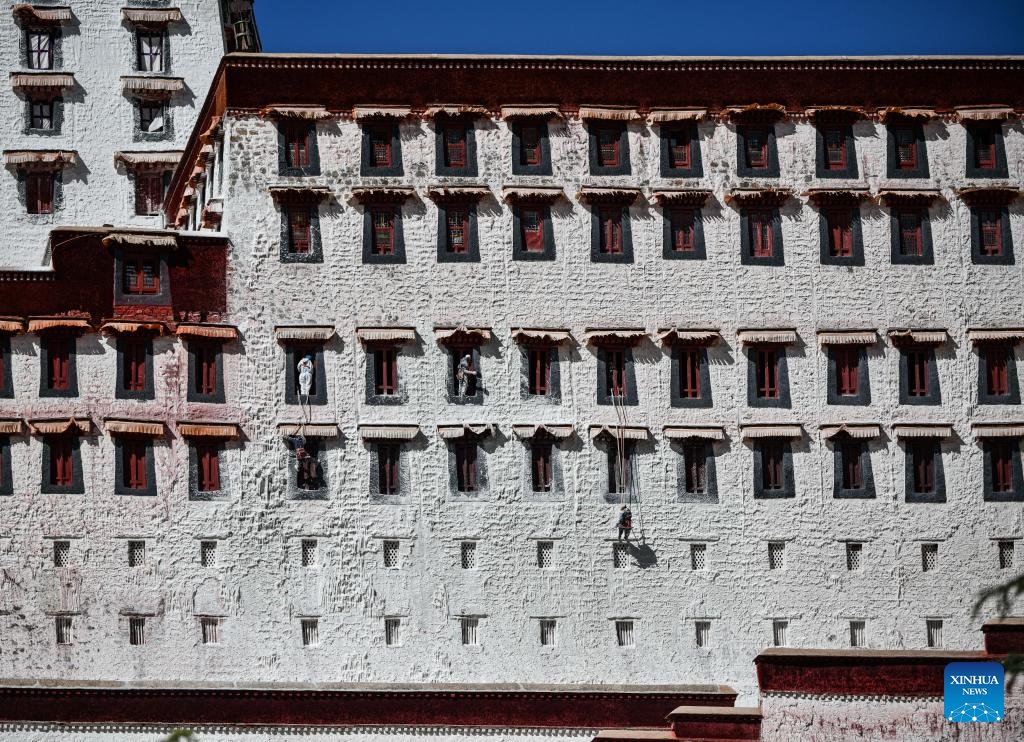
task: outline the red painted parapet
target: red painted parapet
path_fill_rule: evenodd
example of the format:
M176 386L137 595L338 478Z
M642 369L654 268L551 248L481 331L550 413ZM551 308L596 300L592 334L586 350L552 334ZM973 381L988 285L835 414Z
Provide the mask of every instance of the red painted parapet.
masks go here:
M761 723L762 717L761 708L681 706L671 712L668 717L676 737L685 740L759 740L761 736Z
M997 655L1017 653L1024 653L1024 617L1009 617L1007 618L991 620L985 623L982 628L984 635L985 649L987 653Z
M382 685L343 686L303 689L268 686L245 689L238 688L81 684L54 682L0 686L0 720L72 723L143 723L177 725L236 724L257 725L335 725L339 726L400 725L577 728L664 727L665 709L681 704L719 706L733 703L737 693L726 686L672 686Z
M951 662L976 661L987 659L986 653L925 650L896 651L847 649L841 650L768 648L755 658L759 688L762 693L787 692L821 695L875 695L942 696L944 686L944 667Z

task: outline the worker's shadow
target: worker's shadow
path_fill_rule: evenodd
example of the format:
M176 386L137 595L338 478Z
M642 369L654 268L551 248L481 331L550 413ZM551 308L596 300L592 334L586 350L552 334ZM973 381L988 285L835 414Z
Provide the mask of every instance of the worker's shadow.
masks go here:
M640 542L630 541L628 547L630 554L638 567L644 569L657 565L657 556L655 551L645 542Z

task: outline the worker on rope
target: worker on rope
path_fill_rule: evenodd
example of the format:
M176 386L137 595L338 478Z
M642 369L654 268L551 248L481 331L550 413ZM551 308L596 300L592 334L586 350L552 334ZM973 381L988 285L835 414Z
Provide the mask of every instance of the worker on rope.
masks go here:
M630 533L632 526L632 514L628 505L622 505L617 525L618 529L618 540L622 540L629 541Z
M300 433L289 438L295 453L298 467L297 474L297 484L301 489L312 490L319 489L318 472L318 460L310 454L306 447L306 438Z
M458 384L458 394L461 398L466 396L469 388L470 377L477 377L477 372L473 369L471 356L468 352L460 360L456 373L456 377Z
M311 393L311 389L313 380L314 364L312 355L306 354L297 364L299 391L300 395L308 398Z

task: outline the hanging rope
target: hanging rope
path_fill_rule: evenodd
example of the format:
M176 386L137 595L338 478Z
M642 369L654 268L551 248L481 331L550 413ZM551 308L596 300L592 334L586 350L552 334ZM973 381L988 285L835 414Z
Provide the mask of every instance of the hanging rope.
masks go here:
M612 401L615 410L618 423L618 428L616 438L616 456L617 460L616 483L620 498L619 503L627 506L633 504L637 506L637 521L639 528L641 544L645 541L645 536L641 503L639 493L639 488L634 469L629 463L625 434L627 426L627 419L625 402L626 384L624 378L618 378L618 389L613 388Z

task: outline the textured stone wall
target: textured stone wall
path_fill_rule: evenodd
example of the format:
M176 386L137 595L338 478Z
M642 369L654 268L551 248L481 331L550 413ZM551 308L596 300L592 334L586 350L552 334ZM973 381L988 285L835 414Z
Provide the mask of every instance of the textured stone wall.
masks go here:
M63 95L61 132L56 135L25 134L26 101L7 84L0 88L0 130L4 131L3 150L61 149L78 151L79 165L63 172L62 202L51 216L26 214L23 196L19 201L17 176L9 168L0 172L0 207L5 215L5 228L0 236L0 266L24 268L38 267L43 263L50 229L58 225L89 225L110 224L161 227L162 217L135 216L134 185L120 164L115 168L114 155L117 151L162 151L183 149L224 48L219 3L215 0L183 0L170 5L181 10L185 22L170 24L168 37L169 69L164 75L184 78L185 90L173 97L168 106L174 132L160 141L133 141L136 123L133 99L121 93L121 76L141 74L135 71L135 27L122 21L121 7L155 7L158 3L128 3L111 0L87 0L70 4L75 20L62 27L60 62L54 71L74 73L76 87ZM27 71L23 27L14 21L10 9L16 2L5 2L0 19L0 70L4 72Z
M971 264L967 209L953 191L964 184L964 130L938 121L925 126L932 178L899 185L941 188L946 201L932 210L935 266L891 266L888 212L874 204L862 207L866 267L820 266L817 213L801 199L783 206L784 267L741 266L738 213L723 199L737 185L733 126L700 124L705 179L683 183L713 188L705 225L707 261L664 261L660 211L645 198L630 209L635 261L625 266L590 262L590 213L574 199L580 185L680 186L658 176L658 138L649 127L629 124L633 176L588 177L586 128L578 122L551 124L552 177L511 177L507 125L480 120L476 133L480 178L493 192L479 207L480 263L439 265L436 260L437 209L424 193L435 178L432 124L402 124L405 177L383 180L359 177L360 131L353 121L318 123L321 177L279 178L275 131L269 119L228 117L225 229L233 243L228 272L229 318L243 333L226 357L227 406L185 404L185 351L177 341L156 341L157 401L112 403L113 347L94 335L81 340L79 400L39 403L37 347L29 336L14 338L16 399L3 410L38 417L42 410L174 419L237 418L247 439L228 453L229 501L189 502L185 448L177 437L157 447L158 496L132 499L113 495L113 443L101 434L82 447L88 488L85 496L39 496L39 441L14 438L15 492L0 509L1 629L11 649L0 655L0 676L163 680L337 682L715 682L733 684L749 702L756 691L752 658L771 641L771 619L789 619L789 642L797 646L847 647L849 618L865 619L871 648L917 648L925 645L925 618L944 618L946 647L974 649L983 618L968 617L976 590L1001 578L994 539L1022 537L1021 505L982 502L982 458L969 422L1017 418L1019 410L977 405L977 357L966 338L966 327L1021 325L1021 267ZM616 423L614 408L596 405L596 351L577 342L561 350L561 405L522 399L520 349L508 337L511 326L567 327L579 341L586 327L644 326L649 332L672 325L720 328L725 342L709 350L714 406L687 410L669 406L670 354L648 339L635 351L639 405L627 409L628 424L649 426L655 437L638 445L639 504L634 504L634 535L644 538L625 571L612 569L612 539L618 506L605 500L604 453L587 439L587 425ZM868 351L873 404L866 407L826 407L826 356L815 344L819 328L945 327L953 340L937 351L943 405L911 408L898 405L898 355L886 339ZM322 456L331 486L325 500L288 500L288 455L275 426L301 419L298 406L284 404L285 355L273 326L333 323L339 335L325 349L328 405L313 407L313 421L339 423L344 436ZM349 199L352 186L386 182L413 185L419 195L403 207L406 265L362 266L362 209ZM788 351L791 410L747 407L745 354L735 338L738 328L796 327L802 342ZM557 257L553 262L512 262L511 210L498 200L502 184L555 182L569 196L552 207ZM298 182L330 187L335 197L321 208L324 262L316 265L279 263L280 218L267 187ZM959 437L943 443L947 504L905 504L903 447L889 434L890 423L951 422ZM870 449L877 499L841 502L832 498L832 452L817 435L820 423L881 422L887 434ZM801 422L807 433L794 447L795 499L753 500L752 450L738 436L739 423ZM729 440L715 447L719 504L683 504L676 490L677 453L660 434L665 424L723 424ZM369 497L369 450L356 432L366 423L417 423L424 433L409 446L410 495L395 505ZM365 403L365 356L354 329L374 325L415 326L419 340L404 349L400 368L408 403L392 407ZM481 406L449 405L445 389L448 356L433 338L435 324L492 327L481 361L487 393ZM449 493L448 453L434 427L461 422L495 422L500 433L485 444L488 494L475 503ZM569 423L577 429L560 453L565 496L555 501L534 501L513 423ZM807 123L778 125L780 184L801 192L814 184L814 129ZM885 128L862 121L854 126L862 186L885 187ZM51 611L58 600L76 608L74 645L54 647ZM48 564L47 536L73 536L74 567L59 572ZM1017 122L1005 128L1011 182L1021 182L1024 134ZM125 611L151 611L145 647L128 646ZM222 644L201 645L196 614L223 614ZM128 569L124 539L145 536L151 545L149 566ZM482 615L479 647L460 644L458 615ZM940 541L940 569L922 575L918 542ZM541 572L535 565L535 539L556 541L556 567ZM301 647L299 616L320 616L319 647ZM864 540L863 572L846 572L844 540ZM616 647L613 619L635 619L636 647ZM383 617L404 618L402 647L384 647ZM786 570L767 570L767 540L786 540ZM540 647L537 618L558 617L558 646ZM218 566L198 565L200 538L220 539ZM478 540L478 569L459 569L461 539ZM382 539L401 540L401 568L383 568ZM707 542L707 571L689 570L689 542ZM301 539L319 539L319 565L300 567ZM710 647L695 647L694 619L712 620ZM1018 244L1024 224L1018 201L1010 214Z

